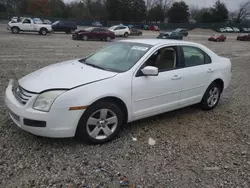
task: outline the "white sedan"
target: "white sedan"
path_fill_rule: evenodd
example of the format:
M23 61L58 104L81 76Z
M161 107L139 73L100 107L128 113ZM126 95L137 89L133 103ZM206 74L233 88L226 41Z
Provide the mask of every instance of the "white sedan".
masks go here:
M48 137L72 137L76 135L89 142L96 143L104 143L114 138L118 133L123 125L129 122L199 103L204 110L211 110L218 104L221 94L228 86L231 79L231 63L228 58L220 57L203 45L189 42L160 39L133 39L116 42L109 45L85 58L73 60L51 65L28 75L17 81L11 80L6 90L5 101L11 118L20 128L33 134Z

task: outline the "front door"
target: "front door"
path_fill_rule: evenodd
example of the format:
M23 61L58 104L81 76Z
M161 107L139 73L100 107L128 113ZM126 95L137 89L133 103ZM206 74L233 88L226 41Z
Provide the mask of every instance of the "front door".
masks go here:
M213 72L216 70L213 70L211 63L211 59L205 52L200 49L196 47L188 46L183 46L181 47L183 54L183 59L185 66L185 68L183 68L183 88L181 93L180 106L188 106L200 102L205 92L209 85L212 81L213 77Z
M132 84L132 115L134 120L142 118L172 110L178 108L179 99L182 87L183 75L183 70L179 67L178 48L174 46L172 47L166 47L159 49L153 53L151 57L146 61L142 67L149 66L154 66L158 68L159 72L158 76L144 76L140 70L133 79Z
M30 19L27 19L23 20L22 24L23 22L22 30L25 31L33 31L33 24L32 24Z

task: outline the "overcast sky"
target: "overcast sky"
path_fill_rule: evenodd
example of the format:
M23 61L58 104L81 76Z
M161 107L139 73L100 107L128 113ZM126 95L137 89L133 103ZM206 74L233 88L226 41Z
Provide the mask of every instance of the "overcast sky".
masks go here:
M200 7L207 7L212 6L215 2L217 0L183 0L189 5L198 5ZM244 2L246 2L246 0L220 0L222 1L226 4L229 10L234 10L238 9L239 5ZM76 0L63 0L66 2L71 2ZM173 1L177 1L179 0L175 0Z

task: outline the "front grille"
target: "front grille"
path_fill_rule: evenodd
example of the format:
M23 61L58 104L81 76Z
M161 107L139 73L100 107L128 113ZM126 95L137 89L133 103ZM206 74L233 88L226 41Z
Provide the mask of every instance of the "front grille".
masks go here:
M18 85L17 87L13 87L13 93L15 97L18 101L24 105L28 102L28 100L35 94L24 89L20 86Z

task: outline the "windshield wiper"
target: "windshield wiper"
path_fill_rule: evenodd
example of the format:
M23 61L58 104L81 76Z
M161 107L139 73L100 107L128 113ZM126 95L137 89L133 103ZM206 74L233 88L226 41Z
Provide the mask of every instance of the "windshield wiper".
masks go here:
M104 68L97 65L92 64L85 62L84 64L91 66L95 68L101 69L104 70L108 70Z

